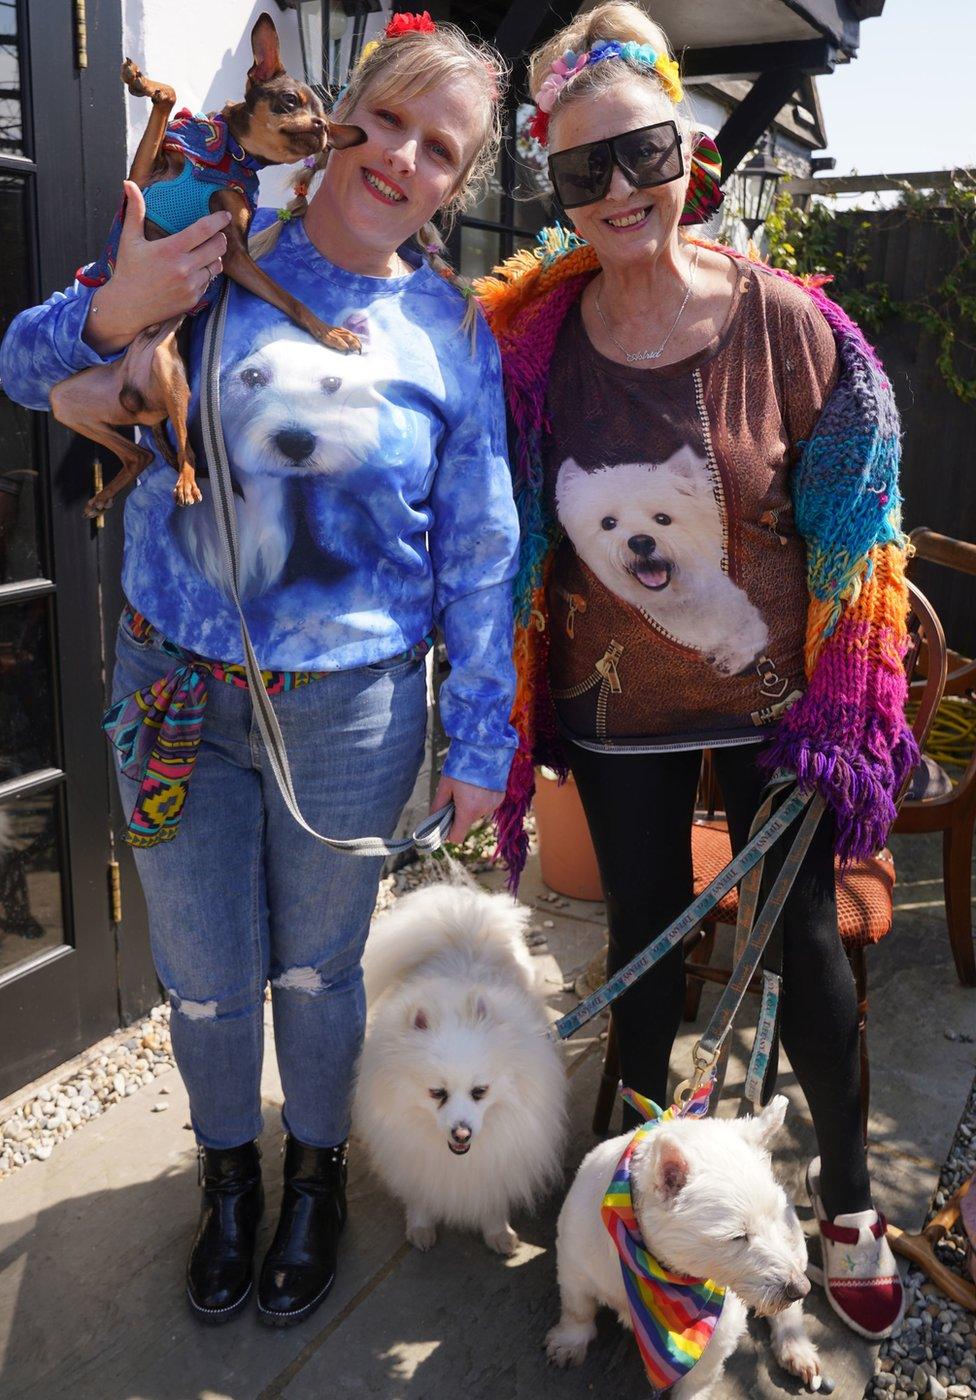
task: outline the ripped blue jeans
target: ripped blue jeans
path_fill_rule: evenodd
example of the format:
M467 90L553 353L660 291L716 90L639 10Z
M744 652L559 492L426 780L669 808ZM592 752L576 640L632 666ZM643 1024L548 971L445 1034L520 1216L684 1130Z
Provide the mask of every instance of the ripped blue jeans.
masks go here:
M281 799L252 716L249 693L210 677L201 746L176 840L134 852L148 908L152 951L159 977L170 994L173 1053L189 1094L192 1123L198 1142L213 1148L235 1147L260 1135L264 989L271 982L275 1045L283 1091L285 1129L305 1144L328 1148L348 1135L352 1077L366 1022L360 961L376 896L383 860L337 853L301 831ZM421 657L341 671L273 697L302 811L314 828L336 837L392 834L420 770L426 725L426 675ZM155 644L137 640L123 624L119 628L113 699L147 685L170 669L172 662ZM123 807L127 815L139 789L136 781L118 774Z

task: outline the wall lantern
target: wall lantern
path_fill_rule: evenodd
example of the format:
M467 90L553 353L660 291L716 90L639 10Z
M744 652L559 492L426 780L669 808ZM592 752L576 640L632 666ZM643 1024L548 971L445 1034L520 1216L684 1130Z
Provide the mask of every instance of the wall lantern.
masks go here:
M300 45L306 80L329 105L343 84L348 69L354 66L363 48L368 14L381 10L381 0L277 0L280 9L298 11ZM342 62L343 42L352 21L352 33L346 63Z
M757 230L764 224L772 209L778 182L785 174L770 158L765 137L763 143L746 164L735 172L741 184L743 212L742 219L749 233L750 238L754 238Z

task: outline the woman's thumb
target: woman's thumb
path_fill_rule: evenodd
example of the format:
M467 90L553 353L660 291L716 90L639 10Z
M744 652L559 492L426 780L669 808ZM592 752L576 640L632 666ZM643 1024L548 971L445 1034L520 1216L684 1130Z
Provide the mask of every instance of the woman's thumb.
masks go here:
M125 180L122 187L126 197L126 204L123 225L120 236L120 242L141 239L143 235L145 218L145 203L142 191L138 185L132 180Z

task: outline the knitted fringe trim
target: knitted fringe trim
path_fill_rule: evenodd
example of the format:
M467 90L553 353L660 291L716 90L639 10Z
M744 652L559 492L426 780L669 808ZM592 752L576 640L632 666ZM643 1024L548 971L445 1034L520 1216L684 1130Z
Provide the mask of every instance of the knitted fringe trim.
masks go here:
M817 747L807 738L788 733L776 733L758 761L769 772L779 767L789 768L795 773L801 788L814 790L822 796L836 823L836 851L843 867L874 855L884 847L896 815L895 799L919 758L918 747L910 730L903 726L886 761L863 753L845 751L838 746Z

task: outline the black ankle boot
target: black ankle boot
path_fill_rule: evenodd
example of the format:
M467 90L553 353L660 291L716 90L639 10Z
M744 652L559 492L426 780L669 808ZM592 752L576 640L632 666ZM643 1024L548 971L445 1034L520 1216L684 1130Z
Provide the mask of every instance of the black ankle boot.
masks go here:
M258 1312L261 1320L273 1326L288 1326L302 1321L326 1298L334 1282L339 1235L346 1221L346 1144L324 1149L308 1146L289 1136L286 1140L283 1193L279 1223L262 1268L258 1286Z
M199 1178L203 1191L199 1223L187 1263L187 1289L190 1306L194 1316L207 1323L220 1323L230 1320L244 1305L250 1293L253 1279L253 1258L257 1227L263 1211L264 1202L260 1168L260 1153L256 1143L250 1142L231 1149L198 1148Z

